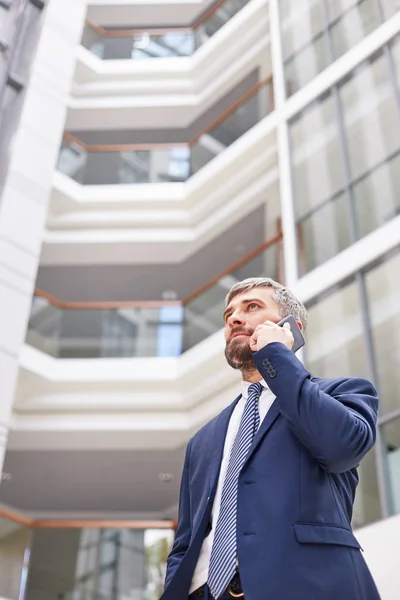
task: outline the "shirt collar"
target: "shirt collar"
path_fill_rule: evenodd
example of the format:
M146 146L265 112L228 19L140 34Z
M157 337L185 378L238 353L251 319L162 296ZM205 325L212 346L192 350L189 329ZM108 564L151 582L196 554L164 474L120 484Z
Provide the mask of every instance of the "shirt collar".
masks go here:
M248 389L249 387L252 383L251 382L243 381L241 383L242 395L242 399L243 397L246 401L248 397ZM262 384L263 388L262 393L267 389L269 389L264 379L263 379L259 381Z

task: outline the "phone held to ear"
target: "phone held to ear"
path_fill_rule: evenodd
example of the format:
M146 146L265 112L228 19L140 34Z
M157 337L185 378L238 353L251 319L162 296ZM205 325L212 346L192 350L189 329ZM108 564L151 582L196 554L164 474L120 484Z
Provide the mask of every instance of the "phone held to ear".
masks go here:
M292 352L296 352L305 344L305 340L303 335L295 319L292 315L289 315L277 323L279 326L283 326L287 322L289 323L294 339L294 343L292 348Z

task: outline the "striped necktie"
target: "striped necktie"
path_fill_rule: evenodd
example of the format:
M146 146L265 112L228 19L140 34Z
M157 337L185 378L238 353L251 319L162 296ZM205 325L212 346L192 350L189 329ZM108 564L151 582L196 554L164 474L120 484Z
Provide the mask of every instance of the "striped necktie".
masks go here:
M247 399L237 435L234 441L230 456L228 467L222 490L221 502L210 559L208 577L208 585L214 598L218 599L226 589L232 578L236 569L237 543L236 537L237 513L237 495L239 475L248 454L249 449L260 423L258 403L263 387L260 381L249 386Z

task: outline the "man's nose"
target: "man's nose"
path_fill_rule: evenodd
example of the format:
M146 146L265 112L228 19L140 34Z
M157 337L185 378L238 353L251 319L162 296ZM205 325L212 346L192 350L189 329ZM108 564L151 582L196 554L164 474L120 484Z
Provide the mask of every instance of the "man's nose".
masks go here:
M235 312L230 315L228 319L228 323L230 327L234 327L239 325L243 325L245 322L242 314L238 312Z

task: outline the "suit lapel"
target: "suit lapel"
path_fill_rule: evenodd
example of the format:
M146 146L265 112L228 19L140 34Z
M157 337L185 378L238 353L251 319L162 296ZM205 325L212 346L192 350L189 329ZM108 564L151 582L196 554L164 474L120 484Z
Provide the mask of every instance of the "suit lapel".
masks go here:
M270 408L259 428L259 429L254 438L251 445L243 467L247 464L259 444L268 431L276 420L280 414L279 405L276 397Z
M241 397L241 395L239 395L230 406L223 410L217 418L214 427L210 433L210 445L213 449L210 463L209 488L209 492L210 496L214 494L222 461L224 445L225 445L225 440L230 418L237 403Z

